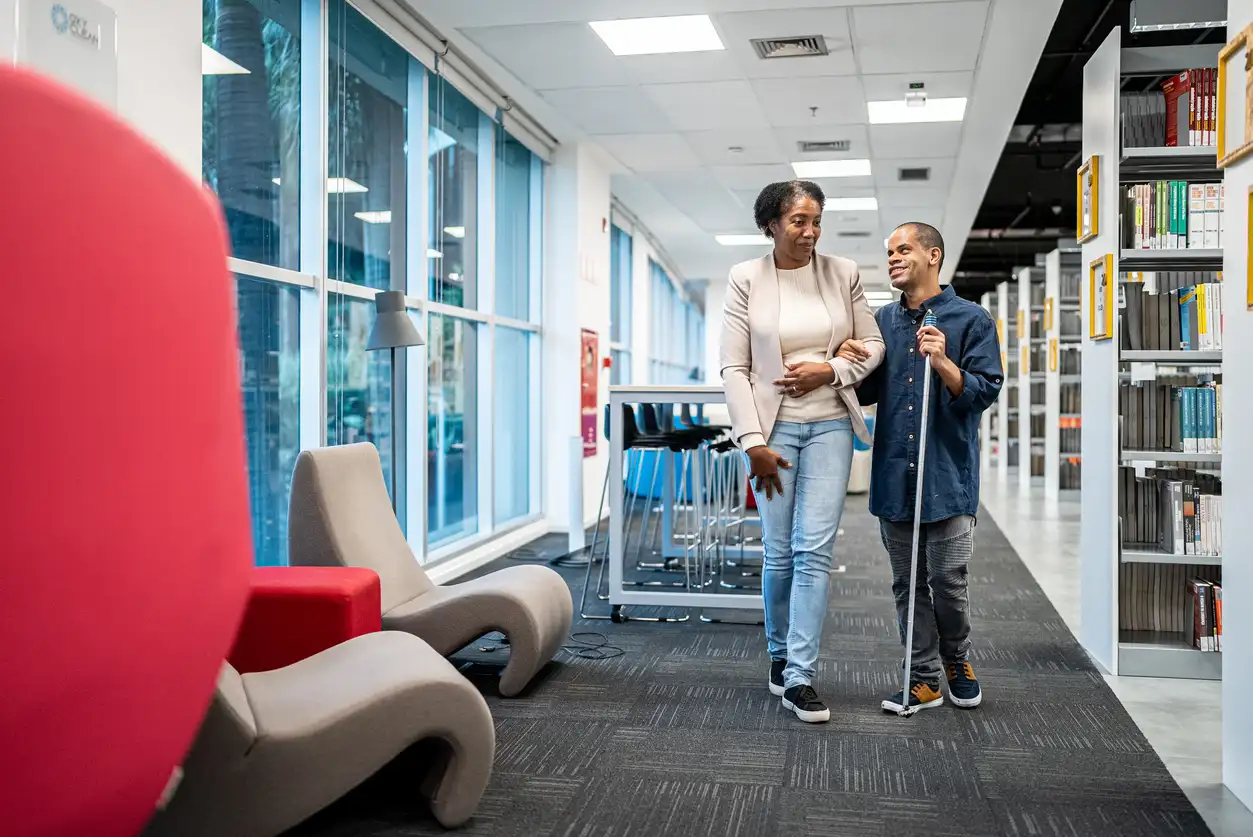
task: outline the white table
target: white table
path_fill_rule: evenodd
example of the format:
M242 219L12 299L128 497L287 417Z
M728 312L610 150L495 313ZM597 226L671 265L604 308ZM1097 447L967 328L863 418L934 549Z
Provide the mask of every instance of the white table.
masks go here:
M726 609L763 610L761 592L737 593L706 593L665 587L631 588L624 586L624 550L625 498L623 465L624 459L622 408L624 404L688 404L693 405L725 403L725 394L721 387L699 386L611 386L609 391L610 455L610 520L608 532L609 582L609 601L612 606L629 605ZM668 521L674 500L673 478L670 470L673 457L665 452L666 471L663 516L663 553L669 553L670 531ZM703 476L699 467L694 467L692 481L694 496L703 490Z

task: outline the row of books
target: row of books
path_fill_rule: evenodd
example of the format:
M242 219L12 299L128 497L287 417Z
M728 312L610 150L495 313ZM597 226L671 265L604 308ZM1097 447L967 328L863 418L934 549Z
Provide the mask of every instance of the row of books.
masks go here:
M1214 351L1222 349L1222 283L1208 283L1157 293L1148 292L1145 285L1131 282L1121 286L1125 304L1120 310L1120 341L1124 350L1169 350Z
M1192 646L1198 650L1205 652L1222 652L1222 588L1220 584L1198 578L1189 579L1188 587L1192 600L1193 619L1192 634Z
M1187 643L1192 637L1195 629L1195 615L1189 581L1195 578L1217 584L1221 577L1221 568L1213 566L1153 563L1123 563L1119 570L1119 628L1124 631L1148 631L1174 634Z
M1165 147L1167 135L1166 116L1166 101L1164 91L1157 90L1133 93L1125 93L1120 96L1123 147Z
M1081 450L1081 418L1075 414L1074 416L1064 416L1059 419L1059 446L1063 456L1069 453L1078 454Z
M1059 284L1059 293L1060 297L1059 302L1064 303L1073 303L1077 304L1080 300L1082 292L1082 284L1083 276L1079 273L1066 272L1061 274Z
M1170 555L1221 556L1222 542L1221 480L1214 475L1192 471L1159 469L1152 472L1152 476L1140 478L1134 468L1121 467L1119 505L1124 543L1145 546Z
M1223 247L1222 226L1224 206L1224 187L1222 183L1191 183L1183 181L1156 181L1151 183L1133 184L1126 187L1121 214L1123 247L1129 249L1169 250Z
M1081 459L1076 455L1074 456L1064 456L1059 467L1059 490L1081 490Z
M1058 356L1058 373L1064 375L1076 375L1081 373L1081 351L1077 343L1067 348L1059 347ZM1066 387L1078 385L1063 383L1063 399Z
M1059 413L1064 414L1079 414L1082 410L1082 396L1081 385L1078 381L1074 383L1062 383L1059 387ZM1079 352L1065 352L1062 356L1072 355L1077 358L1081 356ZM1078 363L1076 359L1075 366L1075 372L1066 374L1078 374Z
M1202 284L1222 283L1222 271L1193 271L1125 271L1120 278L1125 282L1140 284L1146 293L1162 293Z
M1213 68L1199 68L1184 71L1166 80L1162 86L1165 108L1165 145L1169 147L1186 146L1215 146L1217 121L1217 70Z
M1148 382L1122 382L1119 388L1119 410L1123 448L1131 450L1198 453L1222 453L1221 384L1187 386L1177 383L1187 376L1171 376Z

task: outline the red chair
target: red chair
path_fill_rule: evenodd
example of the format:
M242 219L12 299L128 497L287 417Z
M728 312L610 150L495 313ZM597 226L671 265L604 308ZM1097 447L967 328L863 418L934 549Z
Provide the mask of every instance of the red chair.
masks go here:
M111 114L47 80L0 66L0 114L8 115L0 135L0 248L4 261L6 322L0 332L0 359L6 396L0 420L0 530L4 535L3 604L0 608L0 751L3 755L0 807L5 835L129 837L142 829L197 732L244 607L252 558L238 372L233 284L226 267L227 251L217 203L200 184Z

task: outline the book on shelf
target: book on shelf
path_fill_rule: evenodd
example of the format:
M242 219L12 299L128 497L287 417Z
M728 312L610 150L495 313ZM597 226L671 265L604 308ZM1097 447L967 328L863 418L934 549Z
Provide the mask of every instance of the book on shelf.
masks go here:
M1060 277L1059 287L1060 303L1078 303L1080 299L1082 291L1082 282L1083 278L1080 273L1070 272L1063 272Z
M1122 449L1141 451L1219 454L1222 450L1222 429L1220 421L1221 383L1206 383L1199 385L1183 385L1188 376L1159 376L1156 380L1143 382L1121 382L1119 386L1119 410Z
M1080 415L1068 415L1059 418L1059 446L1064 455L1068 452L1079 452L1081 448L1081 435L1082 421Z
M1222 183L1171 180L1128 185L1124 190L1121 210L1123 249L1171 250L1204 248L1215 249L1223 247L1222 234L1224 203L1224 187Z
M1120 475L1119 510L1123 526L1123 536L1128 548L1159 552L1167 555L1216 557L1222 554L1222 510L1220 478L1208 473L1178 469L1158 469L1143 477L1138 476L1135 468L1121 467Z
M1220 584L1221 571L1220 567L1169 563L1122 563L1119 568L1119 628L1123 631L1141 631L1175 635L1179 641L1195 648L1197 611L1190 582L1196 579L1211 584ZM1208 619L1206 624L1214 624L1216 620Z
M1164 120L1165 142L1166 147L1191 146L1216 146L1216 92L1217 74L1215 68L1197 68L1183 71L1165 81L1162 86L1165 114Z
M1193 622L1191 639L1193 648L1205 652L1222 652L1222 589L1221 584L1199 578L1193 578L1188 581L1188 588L1192 601Z
M1121 349L1128 350L1171 351L1220 351L1222 347L1222 282L1208 282L1162 290L1161 284L1172 285L1179 277L1196 276L1197 272L1159 272L1154 275L1156 290L1147 282L1130 281L1120 287L1125 303L1119 310Z
M1059 469L1059 489L1066 490L1077 490L1081 488L1081 459L1077 454L1069 456L1063 455Z
M1166 121L1167 113L1166 97L1164 91L1148 91L1135 93L1124 93L1120 98L1120 111L1124 147L1165 147L1167 131Z
M1058 372L1062 375L1077 375L1081 373L1081 346L1076 343L1059 347L1058 358ZM1067 387L1077 387L1077 384L1061 383L1064 400ZM1069 412L1063 408L1062 412ZM1075 389L1076 395L1079 391Z

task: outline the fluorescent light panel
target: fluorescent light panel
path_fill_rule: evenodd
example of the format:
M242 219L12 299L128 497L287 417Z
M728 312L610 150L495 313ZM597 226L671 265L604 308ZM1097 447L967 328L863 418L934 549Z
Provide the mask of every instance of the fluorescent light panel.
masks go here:
M758 234L728 234L715 236L716 241L723 246L770 246L771 240L764 235Z
M959 122L963 120L967 102L966 97L928 98L924 104L911 104L904 100L868 101L869 120L871 124L889 124L947 122Z
M380 211L365 211L353 213L355 217L367 223L376 224L390 224L392 220L392 212L388 210Z
M206 44L202 43L202 75L250 74L250 71L223 55Z
M357 193L368 193L368 188L347 178L337 177L328 178L328 193L332 194ZM272 182L276 185L281 185L281 178L272 178Z
M725 48L708 15L689 15L589 22L591 27L613 54L619 56L679 53L724 50Z
M828 198L825 204L824 211L828 212L843 211L878 211L877 198L872 197L844 197Z
M807 161L792 162L792 166L796 177L803 179L813 179L847 177L868 176L872 174L870 159L846 159L844 160Z

